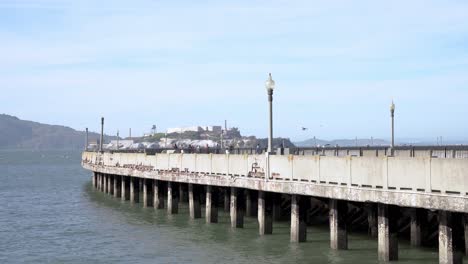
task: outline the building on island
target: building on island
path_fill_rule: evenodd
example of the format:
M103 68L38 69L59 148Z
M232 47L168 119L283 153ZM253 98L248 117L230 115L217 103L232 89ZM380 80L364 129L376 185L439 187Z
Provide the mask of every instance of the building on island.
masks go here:
M223 126L193 126L189 127L182 127L172 128L168 128L167 131L168 134L173 133L195 132L216 132L221 133L222 127Z

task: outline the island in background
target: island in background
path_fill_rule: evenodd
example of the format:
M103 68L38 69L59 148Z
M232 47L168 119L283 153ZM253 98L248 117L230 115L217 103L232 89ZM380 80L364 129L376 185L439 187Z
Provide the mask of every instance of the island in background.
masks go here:
M79 150L84 149L86 131L79 131L69 127L58 125L51 125L30 121L22 120L17 117L5 114L0 114L0 149L28 149L37 150L72 149ZM201 129L195 132L189 131L166 133L150 133L140 137L122 138L121 136L119 144L123 148L124 140L130 143L128 148L162 148L167 147L171 148L175 144L181 147L191 144L193 146L199 145L204 146L208 144L211 148L220 143L222 138L224 147L254 147L258 146L265 148L267 144L267 138L257 138L254 136L243 136L238 128L230 128L229 130L211 131L207 131L210 129ZM326 140L314 138L298 142L293 142L288 138L274 138L273 142L273 146L296 147L347 146L365 146L369 145L378 146L389 146L389 141L376 138L369 138ZM434 140L422 139L401 139L396 141L398 145L438 145ZM94 132L89 132L88 137L89 143L95 144L99 141L100 135ZM104 135L104 143L111 147L113 142L115 146L117 136ZM468 140L446 140L443 144L454 145L467 144Z

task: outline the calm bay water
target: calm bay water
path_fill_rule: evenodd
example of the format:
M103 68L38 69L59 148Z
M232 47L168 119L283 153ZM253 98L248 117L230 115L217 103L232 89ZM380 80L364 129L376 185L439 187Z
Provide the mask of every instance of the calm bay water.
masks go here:
M257 263L377 263L377 241L369 238L364 234L350 234L349 241L350 251L335 251L329 249L329 232L326 226L308 227L308 243L294 244L289 243L289 222L274 223L274 234L262 237L258 236L258 228L255 218L246 218L244 229L230 229L229 216L220 210L220 224L206 224L204 219L190 220L188 214L188 204L181 204L178 215L167 215L165 210L155 210L151 208L142 208L140 204L133 205L94 190L91 185L91 173L82 169L80 165L80 153L67 151L32 152L28 151L0 151L0 263ZM400 263L438 263L437 249L423 249L410 247L408 242L404 241L400 243Z

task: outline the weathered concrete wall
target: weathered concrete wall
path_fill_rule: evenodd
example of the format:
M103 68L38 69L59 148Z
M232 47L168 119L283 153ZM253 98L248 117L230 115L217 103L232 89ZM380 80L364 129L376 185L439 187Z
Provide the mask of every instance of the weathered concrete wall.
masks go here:
M93 171L110 174L125 175L169 181L229 187L236 187L282 193L314 196L361 202L375 202L403 206L463 212L468 212L467 196L468 188L468 159L416 157L361 157L347 156L343 157L313 156L287 156L200 154L164 154L148 155L141 153L107 153L83 152L83 166Z
M389 147L370 146L352 147L340 146L342 147L321 147L309 149L303 147L292 151L297 155L310 155L333 156L343 157L344 156L363 156L365 157L388 156L392 155L396 157L426 157L449 158L468 158L468 151L466 146L416 146L412 147L406 146L402 147L396 146L392 154ZM240 152L239 155L246 152Z

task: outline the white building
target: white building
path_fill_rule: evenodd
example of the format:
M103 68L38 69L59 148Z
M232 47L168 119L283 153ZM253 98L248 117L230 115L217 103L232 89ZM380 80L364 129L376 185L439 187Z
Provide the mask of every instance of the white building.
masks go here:
M168 128L167 131L168 135L170 133L176 133L193 132L200 132L204 130L199 126L193 126L191 127L186 127L172 128Z
M221 132L222 128L221 126L193 126L189 127L184 127L172 128L168 128L167 131L168 134L173 133L195 132L202 132L206 131L213 132Z

